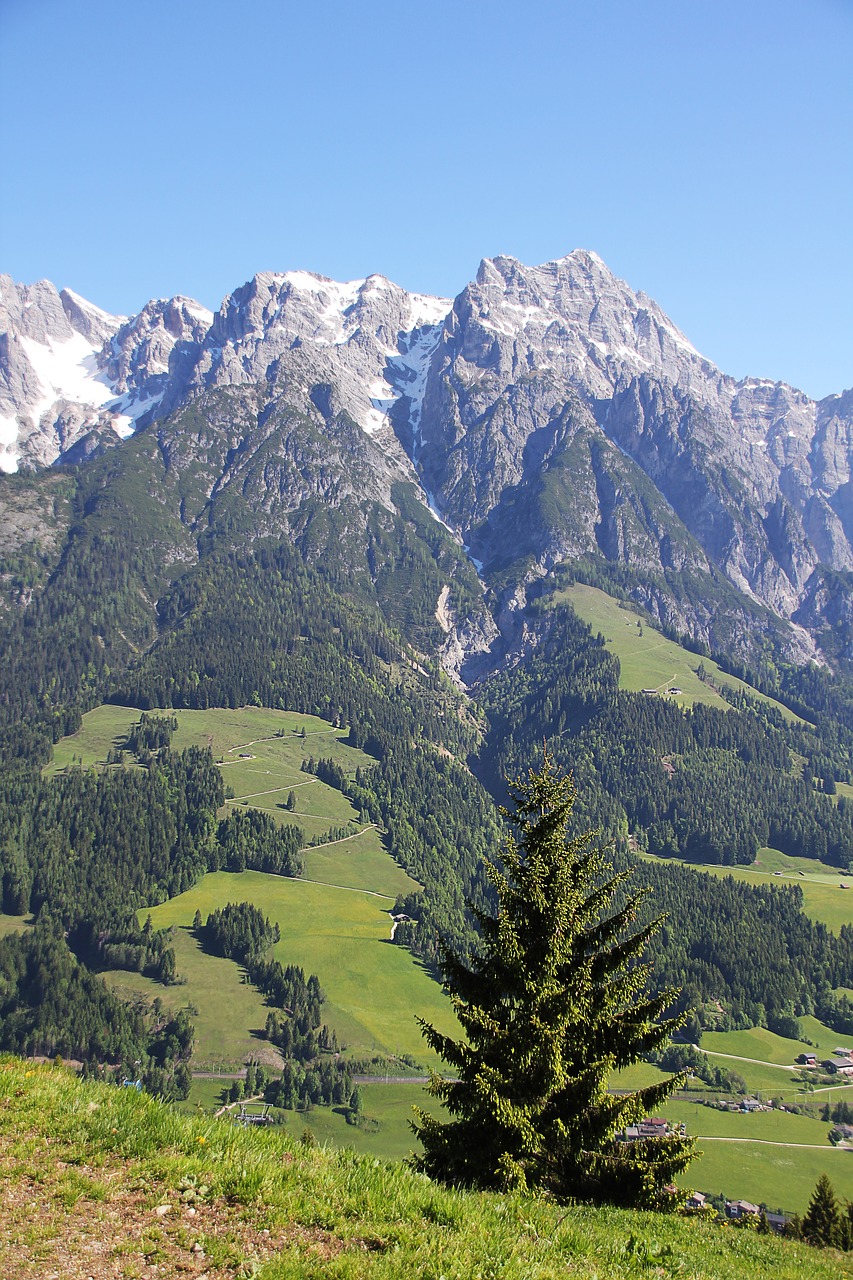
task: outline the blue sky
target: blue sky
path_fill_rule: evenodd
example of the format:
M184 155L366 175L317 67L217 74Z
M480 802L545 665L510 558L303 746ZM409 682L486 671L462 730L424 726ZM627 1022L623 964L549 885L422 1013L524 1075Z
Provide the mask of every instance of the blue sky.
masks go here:
M596 250L619 276L655 297L696 346L728 372L784 379L819 397L853 383L853 0L643 0L526 0L436 0L420 6L383 0L231 0L138 0L132 4L85 0L0 0L0 105L4 127L0 197L0 269L25 282L46 277L115 312L135 312L149 297L188 293L215 309L224 295L259 270L311 269L342 280L379 272L416 291L455 295L474 274L481 257L503 252L534 264L582 247Z

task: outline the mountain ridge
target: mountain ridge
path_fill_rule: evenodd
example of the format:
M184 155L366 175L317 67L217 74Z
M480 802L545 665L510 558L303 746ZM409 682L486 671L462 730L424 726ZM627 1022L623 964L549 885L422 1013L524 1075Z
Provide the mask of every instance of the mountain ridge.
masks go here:
M629 571L632 595L663 625L722 650L757 625L777 630L783 648L800 663L819 654L822 634L842 630L833 656L853 656L847 576L853 571L853 391L814 401L785 383L730 378L700 354L653 300L617 278L594 252L579 250L535 268L504 255L483 259L476 276L453 300L411 294L378 274L343 284L307 271L263 272L226 297L215 315L185 297L149 302L134 318L115 317L46 282L24 287L0 279L0 465L7 469L79 462L140 430L156 431L163 454L198 472L209 430L185 434L185 423L207 414L211 395L226 394L229 443L207 485L208 503L254 466L253 496L243 495L257 513L276 505L290 533L304 522L305 503L371 502L399 515L391 489L402 482L451 531L493 597L489 610L511 648L529 592L559 566L586 560ZM448 665L461 671L472 632L493 633L494 623L463 615L445 598ZM301 444L275 433L283 414L303 424Z

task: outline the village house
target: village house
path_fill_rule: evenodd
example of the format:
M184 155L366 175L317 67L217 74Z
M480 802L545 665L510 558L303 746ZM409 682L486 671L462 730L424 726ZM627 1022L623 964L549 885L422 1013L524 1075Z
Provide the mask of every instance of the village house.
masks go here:
M732 1202L726 1201L726 1213L732 1219L737 1220L754 1216L760 1216L761 1211L759 1206L750 1202L743 1200L737 1200Z

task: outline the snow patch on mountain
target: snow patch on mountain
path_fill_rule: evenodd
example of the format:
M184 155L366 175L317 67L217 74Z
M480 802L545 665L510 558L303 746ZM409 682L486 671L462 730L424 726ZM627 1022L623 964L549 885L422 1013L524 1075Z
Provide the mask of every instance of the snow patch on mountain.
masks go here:
M101 406L114 397L115 391L98 368L96 350L79 332L64 342L55 342L50 339L44 344L22 336L20 341L29 362L43 388L43 397L29 412L37 423L43 413L61 398L91 407Z

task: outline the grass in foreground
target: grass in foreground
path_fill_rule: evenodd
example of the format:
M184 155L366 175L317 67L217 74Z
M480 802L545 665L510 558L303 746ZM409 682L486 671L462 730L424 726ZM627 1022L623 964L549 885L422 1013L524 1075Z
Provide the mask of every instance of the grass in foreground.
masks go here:
M186 1116L134 1091L80 1083L65 1071L7 1060L0 1064L0 1273L11 1278L76 1277L204 1276L211 1280L240 1276L266 1280L305 1280L309 1277L432 1280L550 1280L570 1276L611 1280L640 1276L684 1276L699 1280L833 1280L853 1273L853 1258L709 1223L657 1215L554 1205L538 1198L448 1191L401 1166L350 1153L307 1149L278 1132L243 1131L225 1122Z

